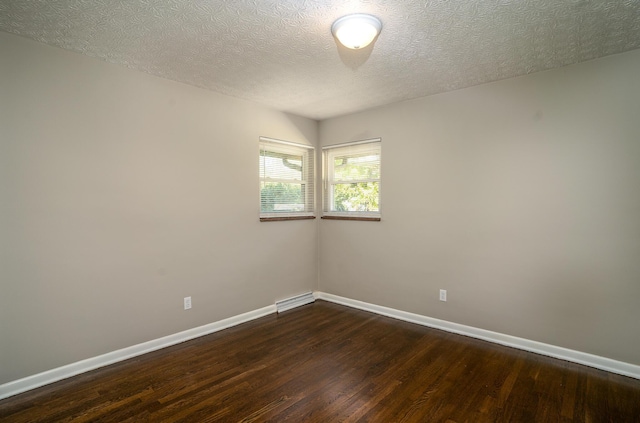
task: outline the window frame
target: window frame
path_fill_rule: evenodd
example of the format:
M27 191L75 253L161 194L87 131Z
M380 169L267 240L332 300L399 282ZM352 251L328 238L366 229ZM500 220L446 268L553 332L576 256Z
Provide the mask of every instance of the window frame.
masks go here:
M259 161L258 172L259 188L258 192L259 202L259 217L261 222L270 221L277 221L311 219L315 219L315 150L314 146L275 139L261 136L259 139ZM298 212L293 211L265 212L262 211L262 192L263 184L267 182L278 182L286 184L297 184L301 185L304 197L303 202L305 210ZM260 170L262 160L264 156L262 151L267 151L275 153L302 156L302 179L286 179L267 177L262 174Z
M382 209L382 138L374 138L365 140L347 143L329 145L322 148L323 152L323 212L322 219L348 220L381 221ZM365 183L369 183L373 182L378 182L378 211L337 211L334 204L335 198L334 192L335 186L340 184ZM379 157L380 174L379 178L370 178L343 180L335 178L335 170L334 172L335 159L342 156L366 153L371 152L376 153Z

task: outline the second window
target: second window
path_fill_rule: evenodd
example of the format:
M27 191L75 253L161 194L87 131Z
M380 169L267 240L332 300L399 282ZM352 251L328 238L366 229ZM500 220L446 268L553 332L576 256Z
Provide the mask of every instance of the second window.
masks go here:
M324 177L324 203L323 207L325 216L346 217L380 218L381 164L381 139L375 139L352 143L323 147Z

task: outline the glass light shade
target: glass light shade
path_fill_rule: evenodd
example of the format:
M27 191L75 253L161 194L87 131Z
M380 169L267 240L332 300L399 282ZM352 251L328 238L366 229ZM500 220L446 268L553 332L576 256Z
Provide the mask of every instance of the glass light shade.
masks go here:
M380 31L382 27L380 20L371 15L361 14L354 14L345 16L336 20L332 26L332 33L343 45L351 49L359 49L367 46L373 41Z

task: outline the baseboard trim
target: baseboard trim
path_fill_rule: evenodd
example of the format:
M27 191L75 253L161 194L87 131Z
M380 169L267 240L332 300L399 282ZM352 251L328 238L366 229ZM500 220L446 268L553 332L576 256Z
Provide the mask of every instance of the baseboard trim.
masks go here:
M580 364L633 378L640 379L640 366L574 350L491 331L433 318L426 316L377 305L368 303L323 292L314 292L315 298L374 313L392 318L483 340L502 345Z
M0 400L89 371L174 345L244 323L276 312L276 305L272 305L251 311L225 319L139 344L73 363L30 376L0 385Z
M312 302L319 299L397 319L478 339L580 364L633 378L640 379L640 366L578 351L491 331L438 319L322 292L317 291L282 301L298 300L287 304L286 310ZM209 334L235 326L276 312L286 311L272 305L195 328L73 363L0 385L0 400L83 373Z
M308 292L303 294L299 295L286 299L278 301L276 303L277 312L280 313L304 305L314 302L315 298L312 292Z

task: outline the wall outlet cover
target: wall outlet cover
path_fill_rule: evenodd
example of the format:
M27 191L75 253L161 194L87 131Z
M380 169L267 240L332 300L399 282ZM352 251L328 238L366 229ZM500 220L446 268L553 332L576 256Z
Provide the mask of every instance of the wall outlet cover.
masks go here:
M447 300L447 291L443 289L440 289L439 296L439 300L442 301L446 302Z

